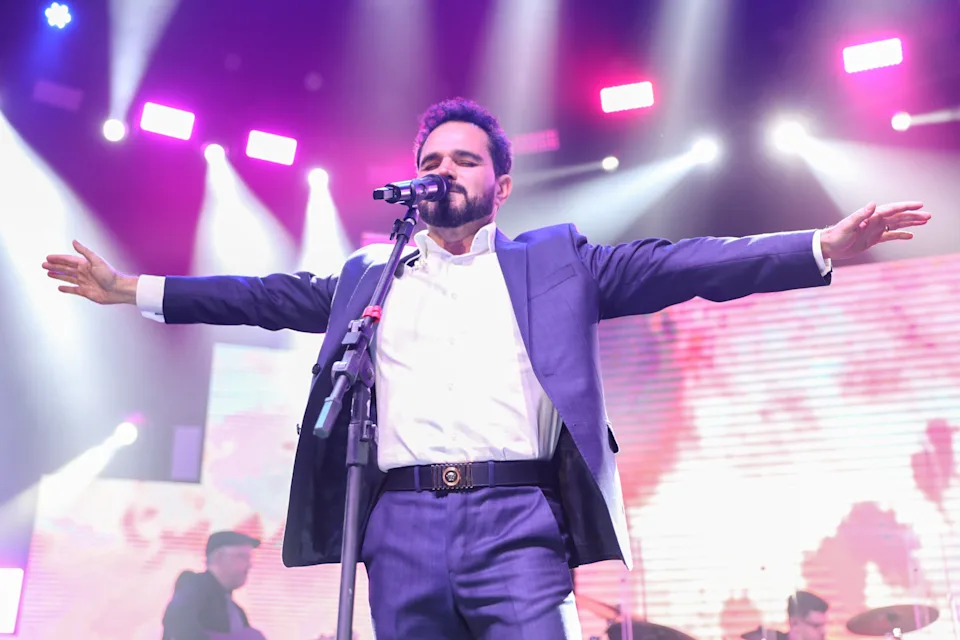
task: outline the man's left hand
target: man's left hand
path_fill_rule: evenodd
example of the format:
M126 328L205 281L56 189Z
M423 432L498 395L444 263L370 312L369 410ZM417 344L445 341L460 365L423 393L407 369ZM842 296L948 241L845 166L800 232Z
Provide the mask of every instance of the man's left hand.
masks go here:
M925 225L932 215L921 210L924 204L915 201L892 203L878 206L871 203L832 226L822 231L820 235L821 247L824 259L841 260L850 258L880 243L895 240L908 240L913 238L913 233L901 229Z

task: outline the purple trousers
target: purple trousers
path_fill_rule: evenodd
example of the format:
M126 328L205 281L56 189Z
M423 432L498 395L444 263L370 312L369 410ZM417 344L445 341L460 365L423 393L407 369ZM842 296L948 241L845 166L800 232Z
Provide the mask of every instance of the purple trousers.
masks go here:
M572 589L566 528L555 490L526 486L484 488L446 493L406 491L384 492L375 506L366 531L361 555L368 574L370 603L377 640L579 640L582 636Z

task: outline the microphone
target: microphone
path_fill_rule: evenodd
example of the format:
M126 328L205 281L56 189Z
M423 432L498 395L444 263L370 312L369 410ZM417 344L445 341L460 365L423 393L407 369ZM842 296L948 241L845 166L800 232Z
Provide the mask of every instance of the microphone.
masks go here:
M414 206L423 201L436 201L442 199L449 191L449 180L437 174L430 174L423 177L405 181L390 183L383 187L374 190L373 195L374 200L383 200L388 203L396 203Z

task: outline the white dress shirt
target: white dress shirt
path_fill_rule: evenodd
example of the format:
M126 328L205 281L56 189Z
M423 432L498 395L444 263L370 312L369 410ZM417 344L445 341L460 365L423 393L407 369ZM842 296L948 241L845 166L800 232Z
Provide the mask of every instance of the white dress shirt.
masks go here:
M386 299L373 350L376 368L378 461L381 470L419 464L499 460L551 459L556 447L561 425L559 415L536 378L518 326L495 249L496 225L492 222L479 230L468 253L455 256L438 246L423 229L412 238L422 254L415 265L394 281ZM141 275L137 289L137 305L145 316L162 322L163 277ZM819 231L814 232L812 252L823 276L833 267L822 256Z

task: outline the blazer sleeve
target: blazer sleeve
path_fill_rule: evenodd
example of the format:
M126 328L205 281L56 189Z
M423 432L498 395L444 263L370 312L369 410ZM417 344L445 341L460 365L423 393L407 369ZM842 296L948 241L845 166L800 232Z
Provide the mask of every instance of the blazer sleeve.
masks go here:
M645 239L613 246L592 244L571 226L574 245L584 266L593 277L599 290L601 319L649 313L698 297L717 302L727 301L752 294L828 285L831 281L832 272L822 276L812 249L814 230L730 238L703 237L682 240L674 243L664 239Z
M177 581L173 597L167 606L163 618L164 637L173 640L209 640L209 636L204 630L200 622L201 609L206 596L203 583L202 577L191 572L183 572Z
M319 277L307 272L299 272L294 274L276 274L263 277L222 276L204 277L167 277L164 284L163 301L163 319L169 324L251 325L270 330L290 329L303 332L322 333L326 331L338 277Z

